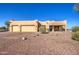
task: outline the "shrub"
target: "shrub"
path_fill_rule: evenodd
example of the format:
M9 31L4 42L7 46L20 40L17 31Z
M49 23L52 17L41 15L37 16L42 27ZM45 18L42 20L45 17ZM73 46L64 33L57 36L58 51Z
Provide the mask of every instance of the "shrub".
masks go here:
M6 31L6 28L4 27L0 27L0 32L2 32Z
M79 41L79 32L75 32L74 34L73 32L72 39L75 40Z
M76 26L72 27L72 32L76 32L79 31L79 26Z
M43 25L39 27L39 32L44 33L46 33L46 29L44 25Z

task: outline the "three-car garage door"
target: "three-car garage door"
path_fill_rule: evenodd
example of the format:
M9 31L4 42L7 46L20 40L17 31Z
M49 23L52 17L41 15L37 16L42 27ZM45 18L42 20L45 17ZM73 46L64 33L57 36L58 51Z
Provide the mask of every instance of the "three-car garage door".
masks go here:
M27 26L29 25L25 26L21 26L21 32L36 32L36 27L33 25Z

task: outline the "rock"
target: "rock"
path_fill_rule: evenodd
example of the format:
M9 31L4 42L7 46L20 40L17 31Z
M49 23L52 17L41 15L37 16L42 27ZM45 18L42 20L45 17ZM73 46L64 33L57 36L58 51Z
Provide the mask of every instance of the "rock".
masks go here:
M23 37L22 36L22 40L27 40L27 38Z
M39 34L36 35L39 36Z
M34 37L36 37L35 35Z

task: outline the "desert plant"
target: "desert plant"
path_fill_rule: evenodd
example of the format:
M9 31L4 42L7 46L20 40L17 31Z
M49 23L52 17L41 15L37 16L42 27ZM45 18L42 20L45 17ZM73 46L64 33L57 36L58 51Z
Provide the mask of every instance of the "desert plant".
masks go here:
M44 33L46 32L46 29L44 25L41 25L39 28L39 32Z
M73 32L72 39L75 40L79 41L79 32L75 32L74 34Z
M72 28L72 32L76 32L79 31L79 26L73 26Z

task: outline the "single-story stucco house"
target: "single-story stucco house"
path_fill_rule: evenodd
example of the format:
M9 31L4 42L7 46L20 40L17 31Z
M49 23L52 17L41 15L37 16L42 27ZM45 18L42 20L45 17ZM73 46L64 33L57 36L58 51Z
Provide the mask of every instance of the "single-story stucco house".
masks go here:
M12 32L39 32L39 28L40 26L44 26L45 27L47 32L50 31L66 31L67 27L66 29L67 25L67 21L66 20L62 21L44 21L46 22L38 21L12 21L11 19L10 24L9 31Z

